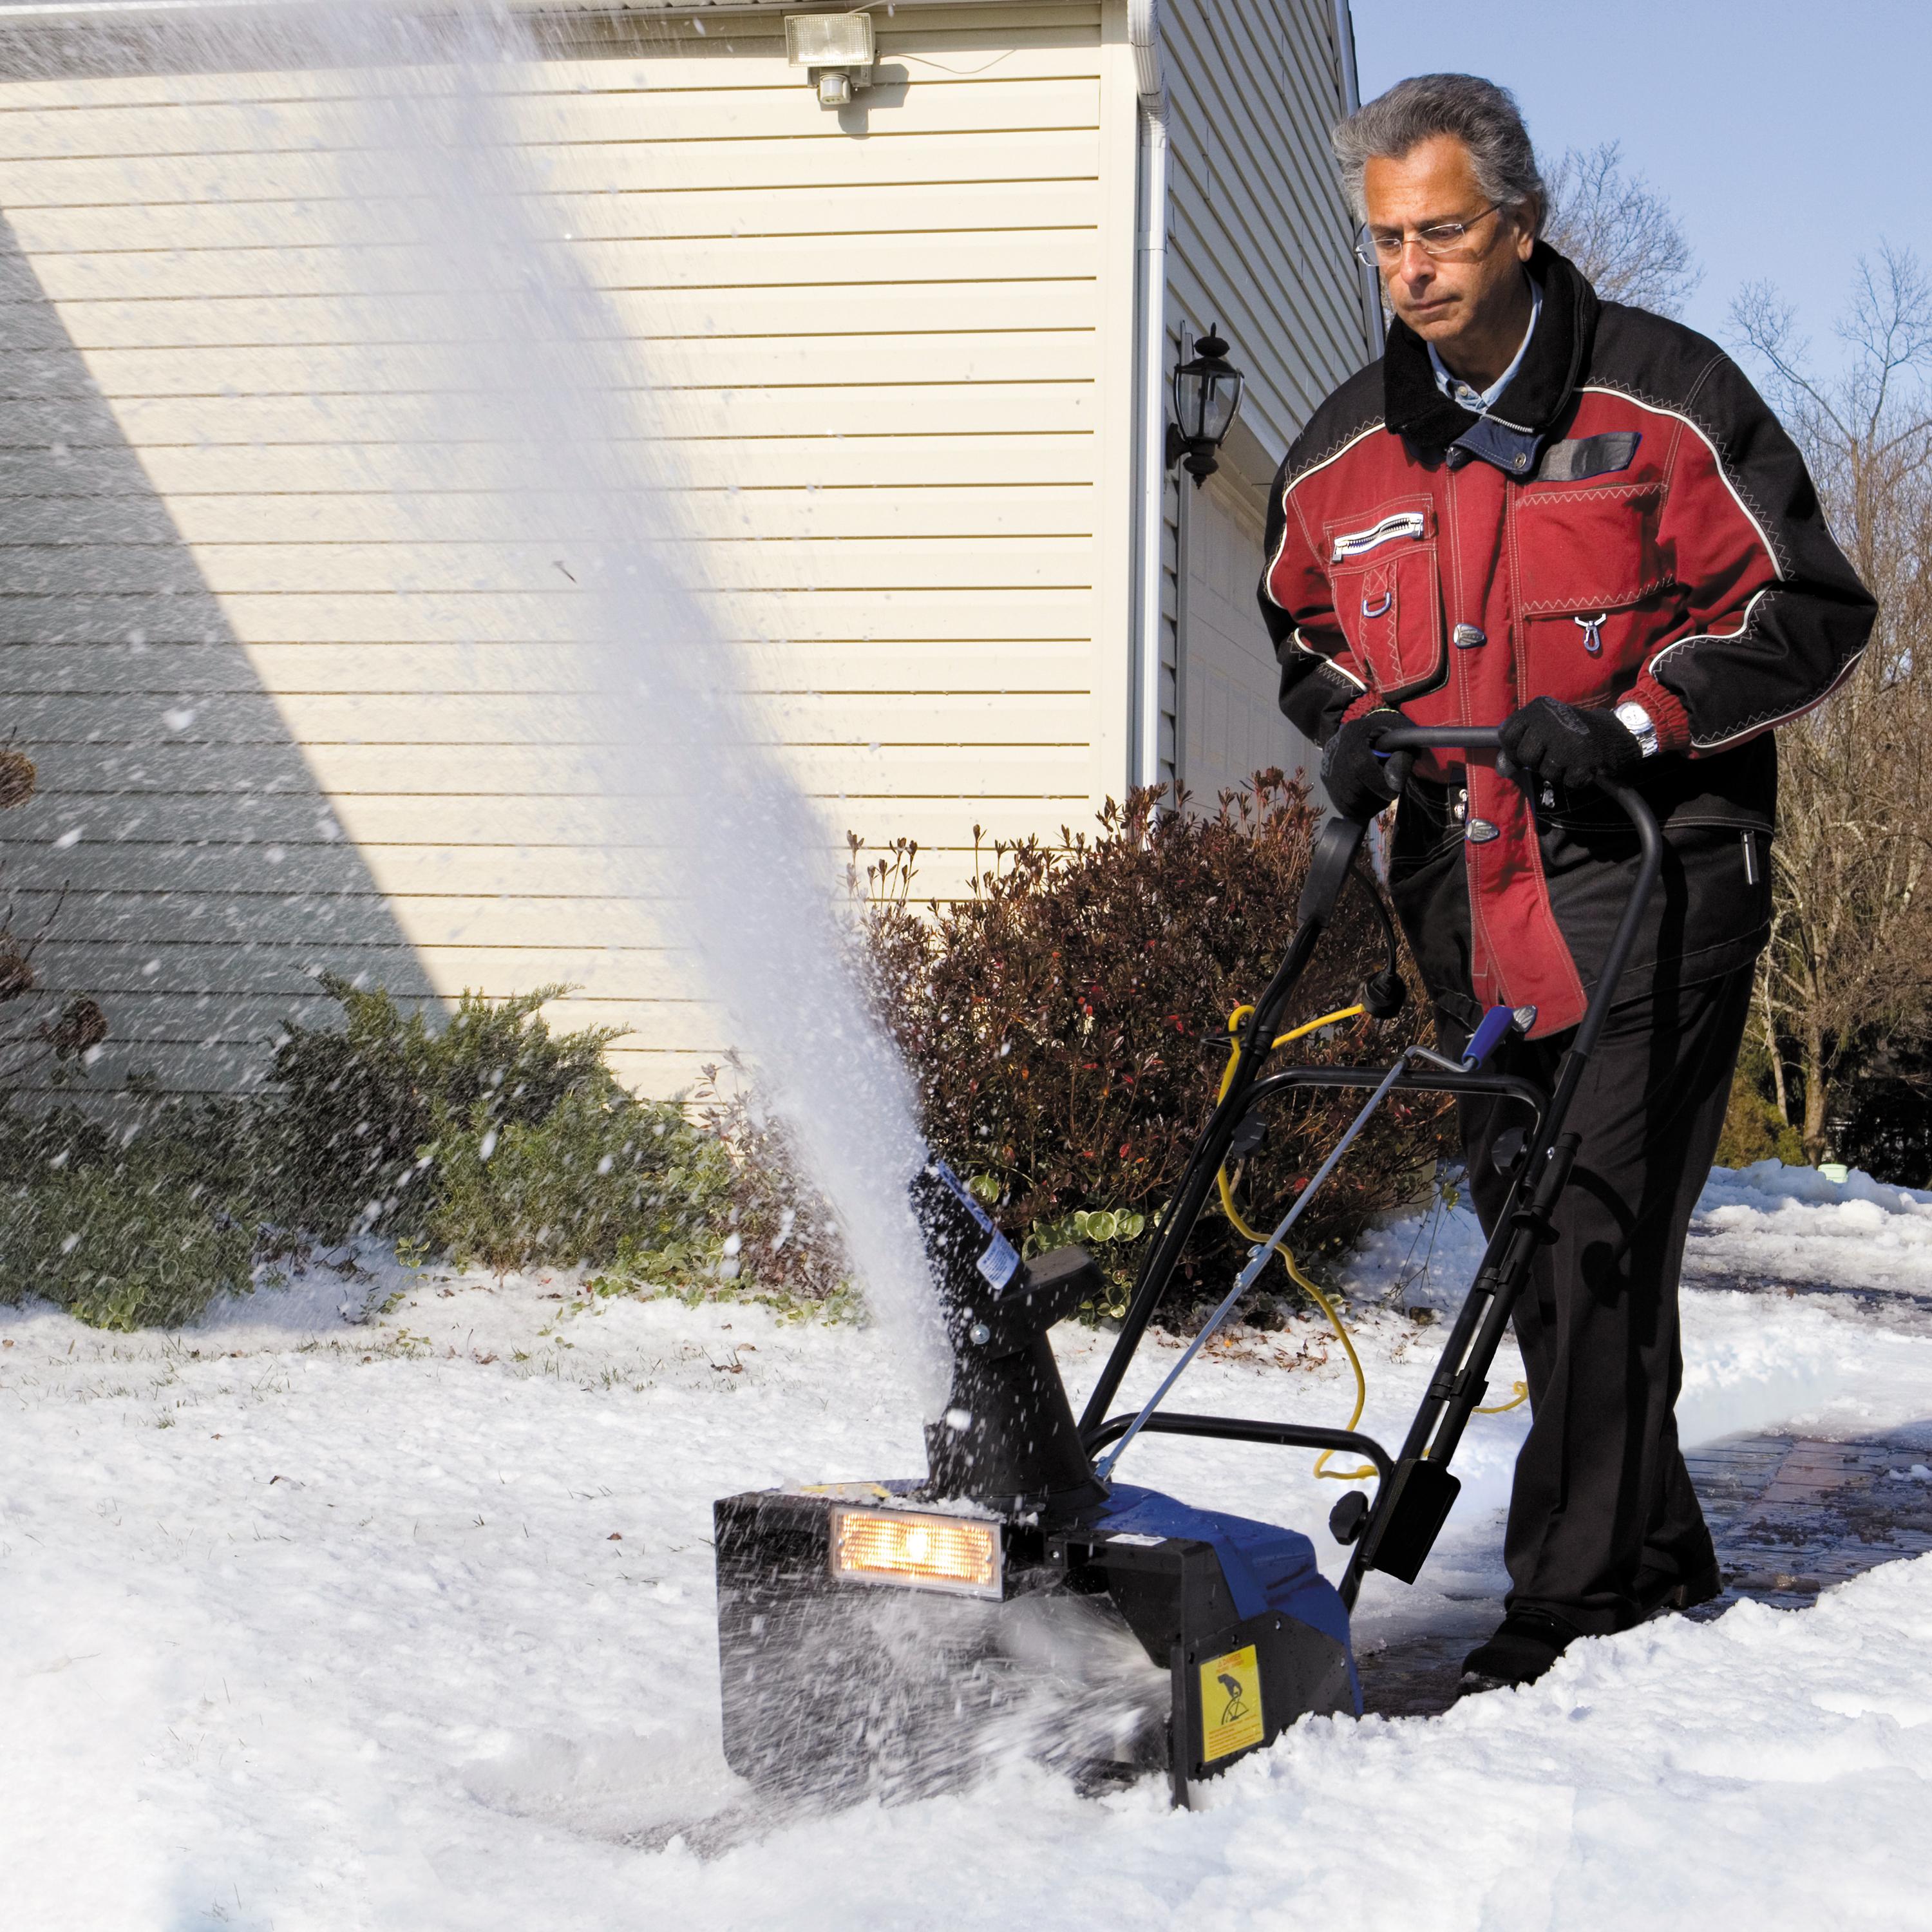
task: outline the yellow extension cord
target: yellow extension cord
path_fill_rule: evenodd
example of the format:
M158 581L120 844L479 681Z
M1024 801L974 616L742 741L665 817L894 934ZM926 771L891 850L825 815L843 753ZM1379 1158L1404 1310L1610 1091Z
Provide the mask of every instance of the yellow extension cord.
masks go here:
M1337 1310L1326 1294L1300 1270L1286 1245L1276 1241L1273 1244L1292 1280L1319 1306L1344 1349L1354 1375L1356 1390L1354 1408L1346 1427L1354 1430L1366 1406L1366 1376L1358 1355ZM1217 1184L1224 1214L1244 1238L1258 1243L1268 1238L1262 1232L1250 1226L1237 1210L1226 1165L1217 1170ZM1318 1017L1276 1037L1271 1043L1270 1051L1332 1024L1363 1015L1365 1007L1358 1004ZM1226 1098L1242 1057L1238 1034L1241 1021L1253 1011L1251 1004L1238 1006L1228 1016L1229 1055L1216 1099ZM1328 1470L1325 1466L1334 1451L1324 1450L1317 1459L1313 1474L1319 1479L1354 1481L1373 1478L1378 1473L1372 1466L1351 1472ZM1517 1382L1511 1401L1474 1412L1478 1414L1499 1414L1519 1406L1527 1399L1526 1384Z

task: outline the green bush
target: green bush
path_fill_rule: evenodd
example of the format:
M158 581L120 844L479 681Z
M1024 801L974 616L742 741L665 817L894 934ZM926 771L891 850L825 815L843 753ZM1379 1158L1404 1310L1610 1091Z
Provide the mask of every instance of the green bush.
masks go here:
M1206 815L1157 812L1158 794L1142 791L1102 811L1098 835L995 847L968 900L914 912L908 888L916 848L902 842L872 867L862 927L882 1018L896 1037L917 1087L930 1143L974 1184L1007 1232L1034 1252L1082 1228L1114 1286L1107 1305L1115 1307L1214 1103L1226 1060L1229 1012L1259 994L1292 934L1318 815L1306 786L1270 771ZM1372 1219L1425 1192L1448 1144L1447 1103L1406 1098L1383 1108L1304 1218L1296 1238L1303 1254L1352 1242ZM1271 1222L1340 1134L1360 1096L1311 1090L1268 1109L1266 1136L1235 1180L1249 1219ZM1347 890L1286 1018L1291 1024L1354 1004L1364 978L1384 962L1380 929L1362 892ZM1385 1060L1426 1028L1419 999L1387 1026L1355 1021L1286 1048L1282 1064ZM1211 1208L1189 1246L1174 1300L1220 1294L1249 1245Z
M603 1058L614 1029L553 1034L536 1009L565 989L550 986L495 1005L466 992L446 1028L400 1010L385 992L324 982L345 1010L341 1031L290 1025L277 1052L274 1086L258 1100L198 1104L164 1099L130 1082L130 1111L112 1126L70 1109L36 1117L0 1105L0 1301L44 1294L93 1323L120 1328L179 1324L221 1293L246 1292L256 1262L311 1240L333 1244L360 1232L389 1236L406 1249L497 1270L578 1263L605 1271L605 1286L738 1283L820 1300L838 1292L843 1261L827 1262L829 1218L791 1177L782 1138L712 1090L694 1120L680 1105L638 1100L619 1084Z
M1837 1159L1869 1172L1876 1179L1918 1189L1932 1188L1932 1032L1922 1024L1897 1025L1858 1065L1841 1117L1832 1121L1829 1131Z
M710 1269L722 1243L718 1226L729 1217L731 1165L717 1139L692 1130L678 1109L580 1090L566 1090L540 1119L504 1120L481 1100L460 1123L445 1118L428 1149L434 1178L421 1192L427 1238L458 1266L478 1263L500 1273L563 1260L603 1268L620 1262L625 1274L646 1280Z
M34 1119L9 1112L0 1116L0 1302L40 1294L94 1324L118 1330L176 1324L198 1312L216 1294L247 1292L261 1228L250 1204L244 1115L239 1107L158 1103L146 1108L148 1118L118 1132L68 1108Z
M706 1066L692 1096L706 1132L729 1163L730 1194L723 1248L718 1256L716 1274L790 1309L806 1303L843 1309L850 1305L850 1263L831 1206L804 1178L802 1162L784 1123L766 1112L734 1060L735 1079L721 1084L718 1067Z
M433 1030L421 1011L404 1015L384 990L364 991L335 976L324 976L323 988L343 1006L346 1024L340 1032L290 1024L275 1057L274 1079L280 1094L262 1119L265 1190L276 1217L323 1240L338 1240L358 1230L377 1229L404 1240L427 1236L436 1210L428 1148L450 1135L455 1124L481 1119L479 1132L540 1125L567 1096L616 1106L628 1101L603 1060L604 1050L620 1030L599 1028L554 1036L538 1010L568 989L554 985L494 1004L466 990L446 1028Z
M1733 1078L1724 1126L1714 1160L1717 1166L1735 1168L1774 1157L1791 1166L1808 1164L1799 1130L1786 1122L1775 1103L1768 1050L1754 1029L1746 1032Z

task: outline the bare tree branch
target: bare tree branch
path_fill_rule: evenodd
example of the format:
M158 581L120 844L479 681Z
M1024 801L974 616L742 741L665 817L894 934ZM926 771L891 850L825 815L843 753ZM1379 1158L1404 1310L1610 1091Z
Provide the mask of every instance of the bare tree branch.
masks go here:
M1676 316L1702 280L1688 240L1668 201L1643 179L1623 170L1619 144L1611 141L1587 151L1569 150L1545 178L1549 200L1543 232L1552 246L1572 260L1605 298Z
M1735 345L1762 368L1768 394L1804 453L1834 532L1881 607L1870 646L1858 669L1830 703L1784 733L1774 866L1774 914L1762 994L1780 1036L1792 1042L1804 1075L1803 1137L1813 1159L1826 1152L1850 1089L1869 1057L1898 1040L1932 1040L1932 896L1921 888L1932 844L1932 280L1910 253L1887 248L1862 264L1837 338L1849 354L1836 374L1816 372L1790 307L1768 284L1747 288L1731 308Z

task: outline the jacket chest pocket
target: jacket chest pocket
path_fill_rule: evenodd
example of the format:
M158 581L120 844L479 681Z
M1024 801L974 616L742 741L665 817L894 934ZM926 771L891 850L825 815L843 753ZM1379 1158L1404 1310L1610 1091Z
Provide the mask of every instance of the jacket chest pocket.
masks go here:
M1526 490L1514 500L1512 521L1519 604L1528 674L1523 696L1546 695L1586 706L1610 703L1626 690L1658 637L1657 600L1672 584L1658 532L1667 487L1660 482L1581 489Z
M1520 614L1526 617L1586 615L1627 608L1653 596L1671 582L1658 533L1667 485L1658 482L1585 488L1526 489L1514 497L1512 524Z
M1331 592L1337 617L1358 660L1367 669L1381 694L1395 700L1433 688L1442 680L1445 656L1432 502L1421 497L1390 504L1365 517L1343 519L1326 526Z

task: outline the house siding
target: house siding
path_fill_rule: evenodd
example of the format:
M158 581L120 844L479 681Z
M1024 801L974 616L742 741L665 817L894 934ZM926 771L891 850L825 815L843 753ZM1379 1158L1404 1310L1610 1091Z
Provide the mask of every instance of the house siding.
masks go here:
M96 1084L138 1066L174 1088L235 1090L260 1078L280 1020L322 1016L310 972L328 966L425 1002L574 982L556 1018L635 1028L613 1058L639 1088L676 1091L728 1041L645 908L612 904L584 810L542 748L546 694L478 671L492 641L525 646L566 629L549 550L454 505L433 549L396 537L432 358L356 337L356 315L384 236L353 207L326 202L314 153L340 78L317 68L216 72L173 70L0 80L0 376L10 415L0 460L0 674L10 728L42 767L40 797L0 824L16 932L59 914L38 958L48 987L100 999L114 1029ZM724 628L762 644L796 772L821 802L826 837L916 838L922 894L962 888L976 822L991 836L1053 836L1120 787L1126 764L1134 97L1122 8L1109 4L902 10L878 22L882 75L856 139L784 63L777 17L715 20L703 40L649 17L556 27L548 58L518 69L513 124L546 172L557 225L656 382L676 392L679 445Z
M1214 482L1189 504L1188 584L1184 595L1178 572L1180 490L1194 488L1178 472L1168 486L1162 650L1164 775L1179 774L1202 805L1211 809L1217 790L1262 766L1306 768L1313 751L1274 710L1269 649L1253 600L1262 563L1258 532L1272 470L1316 404L1376 352L1346 208L1328 150L1328 130L1346 110L1345 71L1331 0L1162 0L1160 14L1172 145L1167 312L1169 365L1191 353L1194 339L1216 322L1246 379L1240 422ZM1189 620L1184 650L1176 631L1184 608ZM1259 718L1233 716L1242 705L1262 707Z

